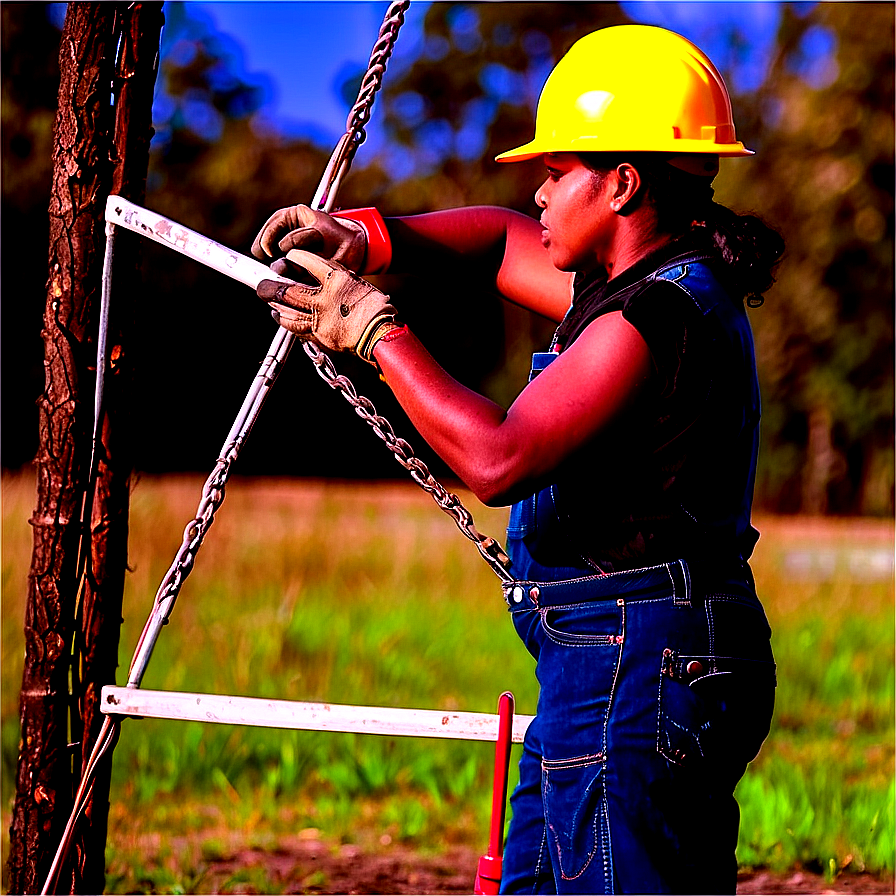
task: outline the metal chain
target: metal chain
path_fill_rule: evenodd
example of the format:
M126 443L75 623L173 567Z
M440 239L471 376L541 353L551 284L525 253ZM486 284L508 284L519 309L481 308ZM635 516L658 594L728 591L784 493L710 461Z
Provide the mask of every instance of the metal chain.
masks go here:
M504 582L514 581L509 571L510 561L500 544L493 538L483 535L476 530L471 513L459 499L434 478L424 462L415 456L409 443L397 437L390 423L377 413L371 401L358 393L354 385L348 377L338 374L331 359L311 341L304 341L303 348L314 364L319 375L348 401L363 420L368 423L418 485L433 496L440 508L453 518L459 530L476 545L484 559ZM377 41L372 51L367 71L360 86L358 99L347 117L346 133L337 145L324 176L322 186L314 200L315 207L326 210L331 208L336 188L360 144L366 139L365 128L370 119L370 112L375 94L381 88L387 60L391 56L398 30L403 22L409 0L396 3L388 10Z
M142 633L130 667L128 686L138 688L162 624L166 624L181 586L193 567L197 553L218 509L224 500L224 488L230 474L230 468L251 428L269 388L273 383L294 341L294 336L281 327L256 378L255 387L245 400L214 469L205 483L196 516L186 527L182 544L157 593L153 608ZM357 148L365 138L364 127L370 119L370 111L376 92L380 89L386 62L391 54L410 1L402 0L389 6L356 101L349 115L347 132L339 143L322 178L314 204L319 208L330 208L341 180L347 171ZM101 759L117 738L120 722L107 717L82 778L70 817L42 890L45 895L52 889L70 844L76 822L92 793L94 774Z
M205 482L196 516L185 528L182 544L157 593L153 613L147 621L131 663L128 686L138 687L148 662L158 631L167 621L182 585L192 570L196 556L225 496L225 487L230 475L230 470L259 408L261 400L257 398L250 406L242 409L213 471ZM314 204L319 207L332 204L340 181L350 165L356 149L365 139L364 128L369 121L375 96L381 86L387 60L391 55L410 0L399 0L387 10L355 103L348 115L346 132L339 142L322 177ZM269 352L265 363L272 362L267 370L263 369L259 375L268 385L272 384L293 341L293 336L283 329Z
M396 436L389 421L377 413L371 401L358 393L354 385L348 377L338 374L329 356L311 342L304 342L303 347L315 366L319 374L329 386L340 393L386 445L401 465L408 471L415 482L432 496L442 510L452 517L461 533L475 543L481 555L497 575L507 584L514 580L509 570L510 560L499 543L493 538L483 535L476 530L472 516L457 496L447 491L441 483L433 477L426 464L414 455L412 448L405 440Z
M359 134L358 144L362 143L366 136L364 129L371 119L371 110L375 94L380 90L388 61L392 54L396 41L398 32L404 21L404 16L410 4L410 0L399 0L387 12L377 40L372 50L367 70L360 86L358 97L347 118L346 131L353 134Z
M342 178L347 172L358 148L366 139L366 126L370 121L373 102L376 94L381 88L387 62L393 51L399 30L404 22L404 17L411 0L397 0L387 10L377 39L372 50L367 69L360 85L357 99L347 118L346 131L334 150L312 204L315 208L327 211L331 209Z
M197 554L218 510L225 499L225 485L230 474L230 468L236 456L236 442L219 460L205 483L196 515L185 527L182 543L157 592L153 608L138 642L129 670L128 687L139 687L161 627L167 623L183 583L192 571Z

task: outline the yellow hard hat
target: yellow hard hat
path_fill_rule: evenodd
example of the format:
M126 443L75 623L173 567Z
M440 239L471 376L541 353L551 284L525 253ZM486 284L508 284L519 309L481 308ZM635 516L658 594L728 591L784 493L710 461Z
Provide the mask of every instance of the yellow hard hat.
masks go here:
M601 29L578 40L554 68L542 90L537 109L535 138L526 144L497 156L497 162L525 161L548 152L620 152L697 153L721 156L753 155L736 138L730 99L724 81L710 59L696 46L678 34L658 27L642 25L621 25Z

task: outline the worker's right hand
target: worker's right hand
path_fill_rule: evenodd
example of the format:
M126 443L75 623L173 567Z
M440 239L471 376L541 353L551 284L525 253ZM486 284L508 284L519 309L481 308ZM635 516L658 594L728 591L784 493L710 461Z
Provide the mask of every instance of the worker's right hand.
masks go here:
M353 220L337 218L302 204L281 209L269 218L256 237L251 250L254 257L264 260L281 257L293 249L304 250L334 261L353 271L359 271L364 262L367 248L367 237L364 228Z
M333 351L352 351L370 363L374 363L372 352L377 340L389 329L397 327L394 321L396 312L388 297L367 281L340 265L304 251L291 251L285 260L279 260L271 266L275 273L292 278L298 273L302 282L288 283L265 279L258 284L257 294L271 306L272 313L278 324L304 339L310 338L318 344Z

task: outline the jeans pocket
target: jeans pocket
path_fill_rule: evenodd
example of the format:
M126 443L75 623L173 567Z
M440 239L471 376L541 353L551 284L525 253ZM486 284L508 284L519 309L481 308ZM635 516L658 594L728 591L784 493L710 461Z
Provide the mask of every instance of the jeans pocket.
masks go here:
M600 849L602 829L605 825L606 809L603 756L599 753L566 760L542 760L542 788L546 827L549 841L562 877L569 880L579 877L584 873Z
M662 657L659 693L657 751L667 760L678 765L692 767L699 763L729 764L733 767L743 766L755 757L770 728L775 692L775 663L765 661L731 657L683 655L666 648Z
M547 608L540 611L543 630L548 637L557 644L570 647L580 647L614 645L620 645L623 641L623 615L615 601L595 601L565 607Z

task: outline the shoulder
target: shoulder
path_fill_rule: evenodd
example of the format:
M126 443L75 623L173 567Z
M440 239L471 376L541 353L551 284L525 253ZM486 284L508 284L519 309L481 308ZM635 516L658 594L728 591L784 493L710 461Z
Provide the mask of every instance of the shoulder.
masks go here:
M685 264L675 263L659 268L654 275L644 280L626 296L621 313L625 320L639 332L647 346L665 389L671 389L687 371L707 373L715 351L716 330L709 312L717 302L731 302L707 265L697 260Z

